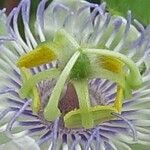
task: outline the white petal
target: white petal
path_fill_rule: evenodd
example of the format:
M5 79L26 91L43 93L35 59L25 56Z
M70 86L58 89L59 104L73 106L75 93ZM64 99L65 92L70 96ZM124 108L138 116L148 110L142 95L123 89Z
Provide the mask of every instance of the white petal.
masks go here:
M122 142L120 142L116 140L116 141L113 142L117 149L120 150L132 150L128 145Z
M7 143L3 144L0 146L0 150L4 150L8 149L15 150L32 150L30 149L36 150L40 150L39 146L38 146L32 138L28 137L24 137L22 138L18 138L20 139L13 140Z
M0 10L0 36L5 36L7 32L6 25L6 16L4 12L6 10L2 9L4 10Z
M10 141L10 139L2 132L0 132L0 145ZM1 129L0 128L0 130L1 130Z

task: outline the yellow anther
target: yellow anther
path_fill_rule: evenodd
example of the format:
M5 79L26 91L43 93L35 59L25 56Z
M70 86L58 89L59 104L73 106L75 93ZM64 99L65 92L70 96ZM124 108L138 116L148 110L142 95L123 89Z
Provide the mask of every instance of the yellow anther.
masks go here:
M40 111L41 106L41 102L39 94L39 92L36 86L35 85L32 89L32 93L31 98L33 102L32 103L32 108L33 112L35 112L36 113Z
M100 56L99 55L99 60L100 66L101 64L103 68L106 69L115 73L122 74L123 72L122 73L123 67L123 62L121 62L121 61L117 59L112 57Z
M114 104L115 109L119 112L121 112L122 107L123 93L123 88L121 86L117 86L117 92Z
M108 57L104 56L106 57L100 57L100 64L101 64L103 68L118 74L123 75L124 71L124 67L123 69L124 63L117 59L116 58ZM122 87L118 85L117 88L117 92L114 104L114 108L119 112L121 112L122 106L123 93L123 89Z
M22 56L20 58L17 63L17 65L20 69L21 67L30 68L35 67L40 65L48 63L56 59L56 56L54 52L50 49L49 49L47 45L41 45L37 47L37 48Z

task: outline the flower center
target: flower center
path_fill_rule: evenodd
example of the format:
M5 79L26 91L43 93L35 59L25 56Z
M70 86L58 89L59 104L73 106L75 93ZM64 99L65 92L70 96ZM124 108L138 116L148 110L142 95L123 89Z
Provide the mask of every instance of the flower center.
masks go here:
M77 61L72 69L71 73L70 74L70 78L76 80L84 79L84 78L88 77L91 72L91 68L89 59L86 55L81 53L81 54L78 59Z
M140 86L141 84L141 76L139 70L136 66L133 61L129 59L125 56L119 53L115 52L105 49L93 49L81 48L78 44L73 37L68 34L63 30L56 32L54 40L48 43L43 43L34 50L25 55L20 58L17 64L21 71L23 81L23 85L20 91L20 96L23 98L31 98L33 102L32 104L33 112L38 113L42 108L42 104L44 107L44 118L49 121L54 121L57 117L63 116L65 126L69 128L91 128L96 125L114 118L113 113L121 112L122 104L122 99L126 98L127 96L131 96L132 90ZM117 92L115 100L113 104L104 106L100 105L92 106L91 103L89 89L89 80L94 78L102 78L111 81L115 82L117 86ZM53 89L48 96L49 100L44 102L44 106L41 102L41 94L37 85L40 82L48 79L56 79L57 81ZM37 74L33 75L29 72L29 68L38 66L40 65L56 59L61 63L57 68L51 68ZM63 94L64 89L67 84L67 88L64 95Z
M90 102L91 106L96 109L97 106L105 106L110 103L114 103L115 99L116 92L116 84L111 82L111 81L99 79L93 79L95 80L91 80L88 85L89 90ZM57 106L61 113L60 119L61 118L60 126L64 127L64 124L66 127L73 128L77 128L79 129L83 127L79 122L78 125L73 125L75 124L73 123L72 125L66 123L68 123L67 120L65 120L68 115L71 112L75 112L80 109L79 100L76 90L72 83L70 81L65 87L61 95L61 97ZM56 83L56 80L47 80L43 82L41 82L38 84L38 88L40 93L41 107L40 112L40 116L44 117L44 110L47 104L52 91ZM108 98L107 99L107 94L109 94L109 92L107 92L110 88L111 92L112 95L114 95ZM110 85L109 89L104 89L106 88L103 84L110 84ZM103 83L101 88L99 86L100 83ZM98 124L100 122L98 121L94 124ZM92 86L92 82L96 82L98 83L94 83ZM103 90L107 90L106 91L105 93ZM48 123L47 121L46 123Z

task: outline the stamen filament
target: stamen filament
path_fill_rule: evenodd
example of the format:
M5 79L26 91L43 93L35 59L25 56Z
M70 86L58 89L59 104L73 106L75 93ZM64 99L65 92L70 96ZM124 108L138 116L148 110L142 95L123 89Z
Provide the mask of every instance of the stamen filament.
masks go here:
M117 89L117 93L114 104L115 110L116 108L118 112L121 112L122 107L123 93L123 88L120 86L118 86Z
M58 69L49 69L42 72L39 72L39 73L29 77L23 84L20 90L20 95L22 98L27 97L28 97L32 88L39 82L44 80L49 79L55 78L59 76L60 72Z
M44 115L45 119L49 120L47 121L52 121L56 119L60 114L60 112L58 108L58 102L62 91L64 87L64 85L75 63L80 55L80 52L78 51L76 52L75 52L73 56L71 58L66 65L59 78L52 92L51 96L47 105L44 111Z
M32 106L33 112L37 112L36 113L40 110L41 104L39 93L39 92L35 84L33 87L32 85L31 93L28 94L31 94L27 96L30 96L28 97L32 99ZM21 68L21 73L23 81L24 84L31 76L31 73L25 68Z
M125 83L125 77L123 74L122 76L119 74L114 73L108 70L102 68L101 67L99 71L99 68L93 71L95 72L92 72L91 77L92 78L100 78L110 80L115 82L125 89L126 85L125 87L126 84Z
M90 109L91 105L90 107L89 93L87 80L83 80L79 81L73 81L73 85L74 85L78 96L79 104L79 108L81 113L80 116L81 114L82 126L85 128L92 128L94 124L93 116L91 112L90 113Z

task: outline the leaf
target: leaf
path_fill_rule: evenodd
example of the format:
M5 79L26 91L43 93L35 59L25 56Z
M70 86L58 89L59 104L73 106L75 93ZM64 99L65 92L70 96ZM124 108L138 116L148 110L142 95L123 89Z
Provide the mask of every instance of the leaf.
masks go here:
M105 1L107 3L108 9L110 12L117 15L128 16L126 15L128 10L131 10L133 18L136 19L145 25L146 25L150 24L150 11L149 7L150 5L150 1L148 0L102 0Z

